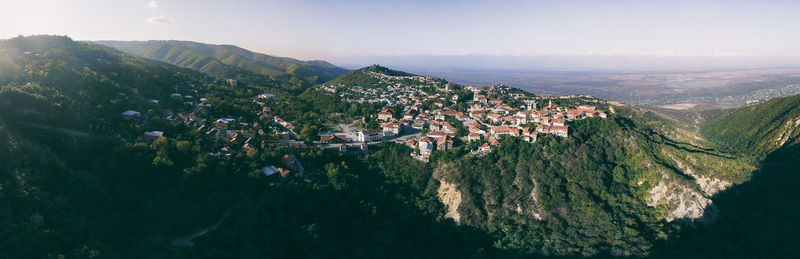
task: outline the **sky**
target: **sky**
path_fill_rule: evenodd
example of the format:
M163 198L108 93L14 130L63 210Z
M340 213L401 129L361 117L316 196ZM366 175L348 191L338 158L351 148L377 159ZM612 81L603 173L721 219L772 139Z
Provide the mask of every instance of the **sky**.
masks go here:
M800 50L800 1L569 1L469 1L381 1L333 1L291 0L283 1L199 0L0 0L0 38L41 34L67 35L76 40L187 40L218 44L231 44L266 54L308 59L333 59L356 56L457 55L471 54L525 56L560 55L690 56L799 56Z

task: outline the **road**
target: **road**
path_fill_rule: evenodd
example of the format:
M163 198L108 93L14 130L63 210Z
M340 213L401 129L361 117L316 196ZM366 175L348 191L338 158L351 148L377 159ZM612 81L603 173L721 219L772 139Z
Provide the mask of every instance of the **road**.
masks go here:
M411 138L419 137L421 135L421 131L416 133L398 136L393 138L381 139L383 140L377 141L367 142L367 145L374 145L379 143L383 141L387 141L404 142ZM323 144L323 147L327 149L333 149L337 148L342 144ZM347 143L342 143L345 144L349 147L358 147L364 142L351 142Z
M219 225L231 212L232 208L229 208L215 223L205 228L174 240L171 244L173 248L180 249L195 246L191 241L196 238L204 235L211 231L215 230Z

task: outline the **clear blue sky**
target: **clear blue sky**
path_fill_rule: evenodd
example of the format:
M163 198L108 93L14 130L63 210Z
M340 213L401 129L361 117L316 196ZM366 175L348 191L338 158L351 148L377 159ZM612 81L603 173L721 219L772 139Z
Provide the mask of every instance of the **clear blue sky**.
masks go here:
M356 55L415 55L424 54L443 55L476 54L533 56L538 55L580 55L593 54L718 56L735 55L800 55L800 1L638 1L312 1L296 0L292 1L122 0L3 0L0 13L0 38L37 34L67 35L78 40L129 40L174 39L237 45L263 53L307 59L320 59Z

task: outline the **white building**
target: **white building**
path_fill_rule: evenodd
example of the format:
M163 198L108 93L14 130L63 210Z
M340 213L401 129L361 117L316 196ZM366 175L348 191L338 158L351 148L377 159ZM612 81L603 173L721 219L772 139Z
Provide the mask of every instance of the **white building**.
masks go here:
M357 135L357 140L361 142L368 142L375 141L379 140L383 138L383 132L384 131L375 129L376 130L361 130L356 133Z

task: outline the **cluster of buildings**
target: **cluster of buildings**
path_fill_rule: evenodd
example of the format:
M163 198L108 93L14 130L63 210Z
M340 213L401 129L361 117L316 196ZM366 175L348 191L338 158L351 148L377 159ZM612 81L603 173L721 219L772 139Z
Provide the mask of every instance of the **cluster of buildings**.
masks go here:
M406 141L406 145L415 149L410 155L420 160L428 161L433 150L441 150L446 151L452 148L453 129L446 120L451 117L461 122L468 130L465 136L458 136L457 140L464 143L476 142L480 143L473 152L477 153L490 151L495 146L500 143L499 139L506 137L518 137L524 141L532 143L536 141L540 134L552 134L566 139L569 135L569 121L593 117L606 118L608 114L597 109L595 105L584 104L572 107L553 105L553 97L535 97L522 93L509 93L507 87L495 86L485 90L470 88L474 96L465 112L455 111L448 108L432 111L434 120L427 122L429 130L426 136ZM541 100L547 100L548 104L544 106L538 105ZM511 107L511 103L524 104L517 107ZM573 97L556 97L560 99L578 98L579 96Z
M211 156L229 156L237 152L246 152L252 149L262 149L268 146L282 146L297 149L304 149L308 148L307 144L298 137L298 128L291 122L274 115L267 103L276 98L273 94L265 93L252 98L258 110L256 118L230 117L212 118L208 111L211 107L207 98L195 99L191 94L199 94L194 84L188 81L174 87L175 92L169 95L170 100L178 100L183 104L189 106L183 106L185 110L178 112L168 109L164 109L163 118L169 123L176 125L181 124L190 130L199 131L209 138L216 139L218 144L207 154ZM141 124L146 124L145 118L140 111L127 110L120 115L125 119L135 121ZM166 134L161 130L145 131L140 139L147 140L153 140ZM163 104L162 101L153 99L148 101L152 105L157 106ZM120 93L121 98L111 99L112 103L119 103L124 94ZM235 86L235 81L227 80L225 83Z
M439 89L443 88L447 90L455 87L453 83L448 83L434 77L426 76L391 76L375 72L369 71L368 75L379 80L380 83L372 86L349 86L341 84L331 85L323 85L319 89L335 94L340 97L343 102L354 103L386 103L388 106L413 104L418 101L427 100L438 100L440 96L436 96L424 90L427 89ZM447 103L439 103L441 106Z
M360 129L342 133L324 133L319 135L319 147L337 148L345 152L350 142L366 151L368 143L391 138L412 148L411 156L427 162L434 150L448 151L460 145L468 144L474 148L472 153L488 152L505 137L515 137L531 143L536 141L541 134L551 134L566 138L570 135L569 126L570 121L594 117L605 118L607 114L591 104L598 101L587 96L538 97L501 85L484 88L464 87L431 77L421 76L392 76L370 71L369 75L379 80L380 84L373 87L330 85L319 87L323 91L327 91L340 97L347 102L383 103L386 108L371 117L379 122L377 128ZM256 118L231 117L211 118L207 110L211 108L207 98L201 98L197 102L192 94L199 95L193 84L188 83L190 95L177 91L169 96L193 107L182 112L164 111L167 122L184 125L217 140L214 149L207 154L211 156L226 156L255 149L262 149L268 146L282 146L294 149L307 149L308 145L299 138L299 128L292 122L276 116L267 104L276 98L273 94L262 94L252 97L257 109ZM142 139L154 139L165 135L163 131L155 130L144 133ZM124 118L140 120L143 115L137 111L129 110L122 113ZM572 103L576 105L553 105L553 99L558 103ZM150 100L151 105L159 105L160 100ZM279 172L268 168L265 174ZM232 87L236 83L228 82Z
M463 87L426 77L396 76L391 77L377 73L372 75L383 80L385 87L340 86L324 86L322 89L336 94L344 100L354 102L383 102L388 107L403 106L402 112L385 109L376 115L380 128L357 131L355 140L363 142L375 141L387 137L398 136L405 130L425 132L418 137L403 140L402 142L415 150L410 154L419 160L427 161L434 150L449 150L459 143L480 142L475 152L486 152L499 143L499 139L505 137L518 137L528 142L535 142L540 134L551 134L565 138L569 136L569 121L595 117L604 118L608 115L589 103L597 101L589 96L575 95L552 97L538 97L500 85L495 85L485 89L470 87ZM585 103L574 106L560 106L552 103L564 99L581 100ZM324 141L348 141L346 137L333 135L324 136ZM460 95L472 95L471 100ZM417 84L408 84L408 82L420 82ZM465 105L455 106L461 102Z

